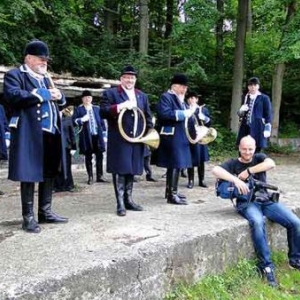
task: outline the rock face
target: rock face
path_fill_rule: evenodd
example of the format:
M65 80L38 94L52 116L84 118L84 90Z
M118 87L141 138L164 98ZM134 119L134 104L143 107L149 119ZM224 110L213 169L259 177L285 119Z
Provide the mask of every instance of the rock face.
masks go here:
M165 170L154 167L153 172L157 182L148 182L142 177L134 185L133 198L145 208L143 212L128 211L126 217L119 218L115 212L116 206L112 183L96 183L92 185L86 185L87 176L83 165L73 165L73 173L77 189L74 193L54 193L53 211L70 218L69 223L57 225L51 224L42 224L42 232L38 234L28 234L21 230L21 215L19 183L7 181L7 169L3 166L0 171L1 188L6 194L0 198L0 299L89 299L105 299L109 300L126 299L161 299L179 282L192 283L205 275L219 273L242 258L253 258L254 254L247 222L234 211L231 202L217 198L214 191L214 179L210 172L214 164L210 163L207 167L206 178L209 188L204 190L197 186L192 189L186 189L186 179L180 178L179 191L187 195L190 204L186 206L167 205L164 195L165 180L162 176ZM297 174L300 170L299 164L279 164L275 171L269 172L269 183L279 186L281 193L281 201L294 210L300 215L298 196L300 191ZM277 225L268 222L269 239L272 249L286 250L286 232ZM110 174L105 174L106 178L110 179Z
M90 90L93 96L101 96L102 92L106 89L119 84L119 80L114 80L101 78L83 77L75 77L69 74L60 75L58 74L50 74L55 85L56 86L63 91L67 98L80 97L82 91L86 89ZM11 67L0 66L0 94L3 90L3 79L4 75Z

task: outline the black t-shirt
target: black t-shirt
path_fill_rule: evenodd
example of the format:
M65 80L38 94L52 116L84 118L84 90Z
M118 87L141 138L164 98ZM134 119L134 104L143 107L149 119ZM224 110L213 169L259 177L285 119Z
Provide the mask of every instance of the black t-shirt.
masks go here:
M250 167L254 166L263 162L267 157L267 155L263 153L255 153L253 157L251 162L249 163L243 163L238 160L240 159L231 159L227 161L220 165L220 166L226 170L230 173L237 176L239 174L243 171ZM266 182L266 171L258 173L253 174L253 178L263 182Z

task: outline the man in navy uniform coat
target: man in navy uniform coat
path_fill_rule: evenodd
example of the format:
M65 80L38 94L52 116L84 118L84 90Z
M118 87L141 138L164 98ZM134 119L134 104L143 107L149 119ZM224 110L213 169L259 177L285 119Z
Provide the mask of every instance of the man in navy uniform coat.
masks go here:
M88 184L93 184L93 172L92 157L94 152L96 159L96 182L107 182L103 177L103 152L105 152L105 146L103 134L106 130L104 122L101 118L100 113L100 106L92 104L92 95L90 91L84 90L81 97L83 104L76 108L74 113L73 118L75 125L82 127L82 128L79 134L79 153L85 155L85 164L88 176Z
M157 155L157 166L162 167L167 169L166 191L165 195L169 204L187 205L186 197L178 192L179 170L192 167L192 162L188 139L185 130L185 119L191 117L194 113L197 107L192 107L188 108L184 102L185 95L187 91L188 81L187 77L183 74L174 74L174 75L171 81L171 88L166 92L162 94L157 105L157 118L158 128L160 135L160 144L157 150L156 157Z
M107 172L112 174L117 203L117 214L120 216L126 216L126 209L130 210L139 211L143 210L141 206L135 203L132 198L134 175L141 175L143 171L144 149L145 145L142 143L129 142L122 136L118 127L118 121L120 112L126 108L122 120L122 127L127 136L133 138L141 134L143 125L143 121L140 115L136 110L131 110L135 107L139 108L144 113L146 124L146 131L153 127L152 118L147 95L134 87L137 79L137 71L131 66L127 66L122 70L120 78L121 82L119 86L104 91L102 100L100 104L102 116L107 119L108 123L107 163Z
M239 145L241 139L245 136L249 135L253 137L256 143L256 152L260 152L262 149L267 147L267 140L271 134L272 112L272 107L271 102L269 97L259 91L260 87L260 81L257 77L253 77L248 80L248 92L242 100L242 105L238 112L240 119L240 126L236 143L236 145Z
M51 211L52 198L52 186L54 177L57 175L62 162L62 134L61 120L58 108L66 103L65 97L57 88L53 87L47 75L47 66L49 58L49 50L47 44L42 41L35 40L28 43L25 48L24 55L24 64L18 68L12 69L5 74L4 81L4 95L12 110L12 117L9 124L11 131L11 140L9 162L9 170L8 179L15 181L20 181L23 221L22 228L28 232L38 233L41 229L34 217L34 188L35 182L39 182L38 193L38 219L39 223L56 223L67 222L69 219L59 216Z

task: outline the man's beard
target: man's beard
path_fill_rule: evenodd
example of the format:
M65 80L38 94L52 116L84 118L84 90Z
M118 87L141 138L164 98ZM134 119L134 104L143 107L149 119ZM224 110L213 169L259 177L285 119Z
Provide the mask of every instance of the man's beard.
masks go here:
M38 74L43 75L45 75L47 72L47 67L45 67L37 66L34 71Z

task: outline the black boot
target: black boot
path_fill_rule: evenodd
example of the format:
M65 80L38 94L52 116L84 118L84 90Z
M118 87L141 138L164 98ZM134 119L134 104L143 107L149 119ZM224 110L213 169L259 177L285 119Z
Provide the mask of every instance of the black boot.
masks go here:
M96 182L99 182L104 183L109 181L103 177L103 156L102 151L100 154L99 152L97 156L96 154Z
M168 176L168 170L167 169L166 176L166 184L165 195L165 199L169 198L168 197L169 191L169 178L173 176L169 176L171 175ZM182 199L185 200L186 198L186 196L185 195L180 193L177 190L177 196Z
M86 170L88 175L88 179L87 183L88 185L92 185L93 183L93 171L92 156L86 155L85 158L85 162Z
M138 211L143 211L143 210L142 206L139 205L134 202L132 196L133 185L134 177L133 175L125 175L125 183L126 181L125 188L125 193L124 198L125 208L129 210Z
M48 178L43 180L45 181L39 183L38 192L38 202L39 206L38 213L38 217L39 223L67 223L68 219L64 217L62 217L56 214L51 211L52 199L53 180Z
M188 183L187 188L192 189L194 186L194 168L189 168L187 169L188 177Z
M200 187L208 188L208 187L204 181L205 167L205 166L204 162L201 162L198 168L198 172L199 184Z
M115 192L115 194L117 202L117 215L120 216L125 216L126 214L126 212L124 202L125 183L125 175L113 174L113 184Z
M185 172L185 169L181 169L180 174L181 177L183 178L187 178L187 176Z
M145 157L144 158L144 169L146 173L146 181L155 182L157 181L152 177L152 170L150 162L151 162L151 157L150 155Z
M34 207L34 183L21 182L21 195L22 211L23 221L22 225L22 229L30 233L39 233L41 230L37 222L34 218L33 205Z
M168 169L167 172L167 185L168 183L167 190L167 194L168 192L167 199L167 203L181 205L186 205L188 204L186 200L185 199L178 196L178 190L177 192L178 187L179 173L179 169Z

